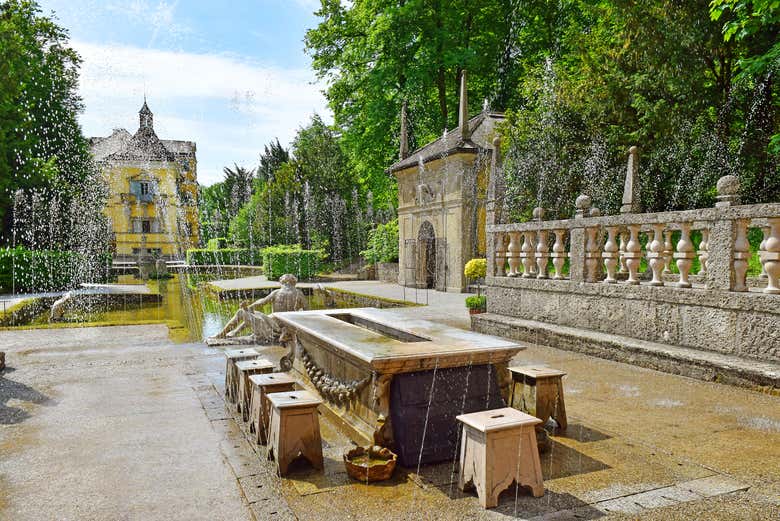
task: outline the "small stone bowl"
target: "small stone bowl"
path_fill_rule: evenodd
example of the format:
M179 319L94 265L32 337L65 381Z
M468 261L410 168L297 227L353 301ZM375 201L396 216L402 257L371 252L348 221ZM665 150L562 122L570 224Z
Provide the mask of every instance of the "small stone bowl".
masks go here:
M346 469L349 476L356 480L363 482L372 482L386 480L392 476L397 462L397 455L388 449L377 446L369 447L358 447L347 452L343 457Z

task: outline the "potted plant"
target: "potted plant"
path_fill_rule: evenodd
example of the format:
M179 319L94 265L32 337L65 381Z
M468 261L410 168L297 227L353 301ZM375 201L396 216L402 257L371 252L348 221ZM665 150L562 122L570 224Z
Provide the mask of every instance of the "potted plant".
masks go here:
M478 295L472 295L466 298L466 306L469 310L469 314L472 315L486 312L486 296Z
M486 268L487 266L486 259L482 258L474 258L467 262L464 268L464 274L467 279L477 282L477 295L481 295L481 281L486 277Z

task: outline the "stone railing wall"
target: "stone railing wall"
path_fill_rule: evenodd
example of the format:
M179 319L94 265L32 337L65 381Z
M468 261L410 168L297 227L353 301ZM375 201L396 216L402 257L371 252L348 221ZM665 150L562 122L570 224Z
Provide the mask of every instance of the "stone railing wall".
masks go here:
M774 361L780 359L780 203L735 206L735 197L722 196L715 208L655 213L631 213L601 217L585 195L578 197L574 219L545 221L541 209L536 209L532 222L488 225L488 312L654 341ZM747 278L751 250L747 237L749 228L760 228L764 235L757 256L762 266L761 276ZM690 234L698 229L702 238L696 250ZM646 270L641 272L642 259L646 259ZM697 263L697 274L690 273Z

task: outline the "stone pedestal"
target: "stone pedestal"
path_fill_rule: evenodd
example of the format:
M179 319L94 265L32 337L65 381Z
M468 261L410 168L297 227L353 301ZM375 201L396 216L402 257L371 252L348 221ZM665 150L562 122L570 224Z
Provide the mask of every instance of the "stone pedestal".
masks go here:
M273 393L294 391L296 380L285 373L272 373L268 374L259 374L248 376L252 387L252 392L250 406L250 433L255 433L255 441L259 444L263 444L267 443L267 434L270 418L270 402L267 395Z
M460 490L465 490L470 484L476 489L480 504L485 508L497 507L499 494L515 481L520 486L529 486L534 497L541 497L544 493L543 480L535 433L535 425L541 423L539 419L511 408L502 408L463 415L456 417L463 425L458 484Z
M317 408L323 401L308 391L295 391L268 394L268 399L271 405L270 417L268 458L276 460L280 475L286 475L290 463L299 456L306 458L315 469L322 470L323 466L322 446Z
M225 351L226 362L225 379L225 396L227 401L231 403L235 403L238 389L238 381L236 373L235 362L252 359L259 357L259 352L253 348L230 350Z
M238 391L236 401L237 410L241 413L243 421L248 421L249 417L249 408L251 397L251 383L249 380L249 376L257 374L271 373L274 369L274 364L268 360L263 358L256 358L258 359L240 361L235 363L238 383Z

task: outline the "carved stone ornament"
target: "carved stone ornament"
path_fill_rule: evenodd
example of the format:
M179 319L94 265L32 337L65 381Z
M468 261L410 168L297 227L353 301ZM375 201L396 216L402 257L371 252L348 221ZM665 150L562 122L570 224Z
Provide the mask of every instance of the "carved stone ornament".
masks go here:
M308 376L313 385L326 400L339 405L343 405L356 398L359 393L370 383L371 379L370 375L360 380L355 380L348 382L340 380L328 374L314 362L313 358L301 346L301 360Z

